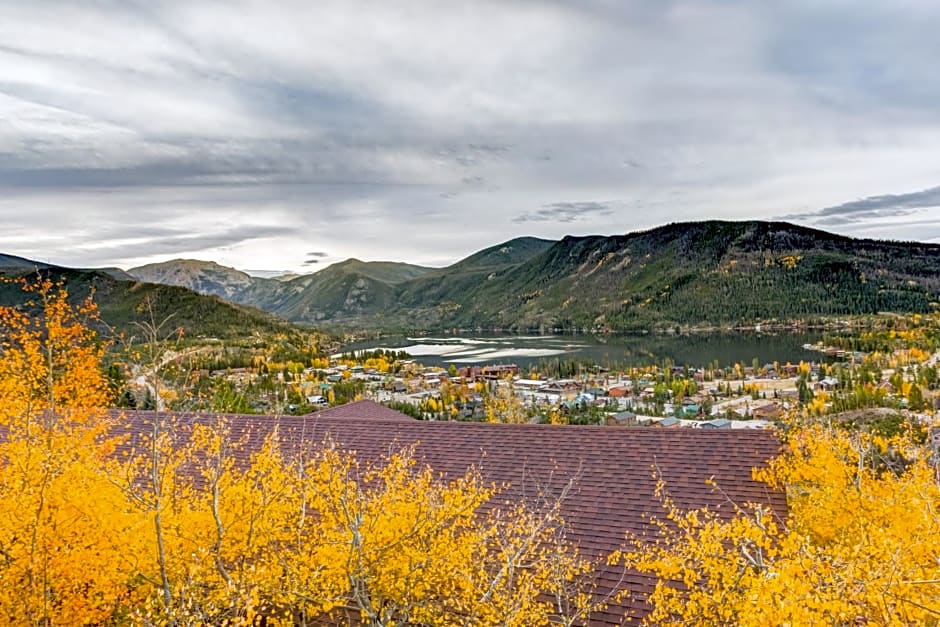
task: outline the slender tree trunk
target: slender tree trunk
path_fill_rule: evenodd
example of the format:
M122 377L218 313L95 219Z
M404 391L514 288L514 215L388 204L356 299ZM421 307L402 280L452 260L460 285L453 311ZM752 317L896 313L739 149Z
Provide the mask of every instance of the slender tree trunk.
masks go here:
M172 590L169 581L165 545L162 522L162 484L160 474L160 456L158 444L158 440L160 433L159 425L160 417L154 417L151 447L151 478L153 483L155 512L154 521L158 555L158 559L165 611L169 616L172 606Z

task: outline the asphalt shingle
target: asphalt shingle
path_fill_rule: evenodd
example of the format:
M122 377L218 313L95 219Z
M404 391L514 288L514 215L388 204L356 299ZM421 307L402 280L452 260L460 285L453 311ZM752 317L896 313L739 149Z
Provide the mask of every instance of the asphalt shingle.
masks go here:
M506 486L496 498L496 503L517 501L538 492L558 495L572 482L562 506L568 538L578 544L583 554L605 554L622 546L627 532L641 536L651 531L647 516L663 514L655 492L654 469L662 477L674 502L683 509L706 507L730 514L733 504L765 503L781 518L786 516L785 496L752 479L752 468L762 466L780 451L780 442L770 430L628 429L597 426L423 422L370 402L359 402L304 416L229 415L229 422L235 436L248 434L245 459L276 426L288 451L315 449L328 437L344 449L354 450L361 461L376 461L395 449L416 444L416 458L447 476L460 476L473 464L487 481ZM632 591L632 598L591 618L591 625L620 625L626 615L641 619L648 611L644 601L656 582L651 577L629 572L621 582ZM136 435L148 432L155 415L151 412L127 412L122 421L133 441ZM623 574L607 567L598 574L599 589L619 584ZM219 419L213 414L179 416L183 421L210 422ZM710 488L705 481L713 478L721 490Z

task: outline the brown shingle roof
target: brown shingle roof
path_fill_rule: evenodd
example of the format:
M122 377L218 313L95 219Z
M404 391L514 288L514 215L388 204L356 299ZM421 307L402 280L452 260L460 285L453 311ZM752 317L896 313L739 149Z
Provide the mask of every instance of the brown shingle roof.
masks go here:
M627 531L640 535L651 530L646 515L663 513L654 494L653 467L657 468L676 504L682 508L710 507L729 512L728 499L738 504L757 502L771 505L778 516L786 516L785 496L752 479L752 469L777 454L781 444L772 432L760 430L620 429L599 426L511 425L479 423L417 421L387 409L379 411L372 404L356 403L305 416L229 416L234 435L242 431L250 433L249 448L257 446L275 425L289 449L316 447L329 435L342 448L355 450L360 460L378 460L393 449L417 442L416 456L443 474L461 476L471 464L479 468L485 480L509 485L497 498L507 502L522 499L537 488L558 493L575 477L576 482L563 504L562 514L567 524L567 537L578 544L583 554L605 554L622 546ZM623 582L635 595L620 606L592 616L591 625L620 625L626 613L640 618L648 612L644 600L656 583L651 577L629 572ZM152 412L128 412L127 424L131 434L145 432L154 417ZM599 589L618 584L622 574L611 569L599 573ZM184 420L212 421L213 415L189 415ZM721 492L710 489L705 480L714 477Z
M316 416L334 418L344 418L394 420L414 421L414 418L371 400L359 400L339 406L313 412L308 416Z

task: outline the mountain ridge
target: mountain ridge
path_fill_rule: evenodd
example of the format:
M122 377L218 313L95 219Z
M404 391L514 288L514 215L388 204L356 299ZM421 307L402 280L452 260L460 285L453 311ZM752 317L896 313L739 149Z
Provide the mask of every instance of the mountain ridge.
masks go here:
M397 262L366 262L350 258L313 273L284 280L260 278L210 262L169 262L130 269L129 274L149 280L176 281L190 288L269 311L294 322L371 330L422 330L483 327L522 330L644 331L681 325L722 325L876 313L880 311L925 312L936 309L940 294L940 244L852 238L780 221L712 221L678 222L623 235L567 236L557 241L523 236L483 249L443 268L430 268Z
M11 306L28 306L30 294L22 290L18 281L34 282L42 278L62 282L74 303L92 295L96 302L102 323L98 329L108 338L136 336L140 331L138 324L151 315L158 321L166 321L175 329L189 338L240 339L257 332L268 333L296 333L299 329L295 325L272 314L244 305L229 302L217 296L203 295L183 287L124 279L112 268L92 269L80 269L44 264L40 267L27 265L0 267L0 304Z

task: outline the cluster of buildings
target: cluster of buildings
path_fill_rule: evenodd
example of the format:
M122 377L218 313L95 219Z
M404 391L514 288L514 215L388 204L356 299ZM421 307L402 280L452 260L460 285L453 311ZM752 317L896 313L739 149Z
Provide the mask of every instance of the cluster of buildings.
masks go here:
M363 366L336 365L327 369L305 371L317 384L307 383L308 402L321 401L330 385L344 380L362 383L365 397L378 401L423 405L430 399L440 400L444 394L454 395L455 388L461 388L465 397L459 403L459 419L471 419L481 417L485 392L508 386L524 405L539 411L559 411L572 415L591 409L610 425L723 428L735 426L761 427L782 416L797 397L795 382L789 388L770 364L770 398L756 398L752 392L728 395L720 390L719 381L707 381L703 369L673 368L669 378L686 379L694 383L695 392L676 398L657 385L662 382L647 378L632 379L626 375L602 371L574 378L525 378L516 364L506 364L444 368L435 366L425 367L408 360L394 375ZM780 374L795 377L796 369L788 365ZM758 385L751 375L746 375L751 385Z

